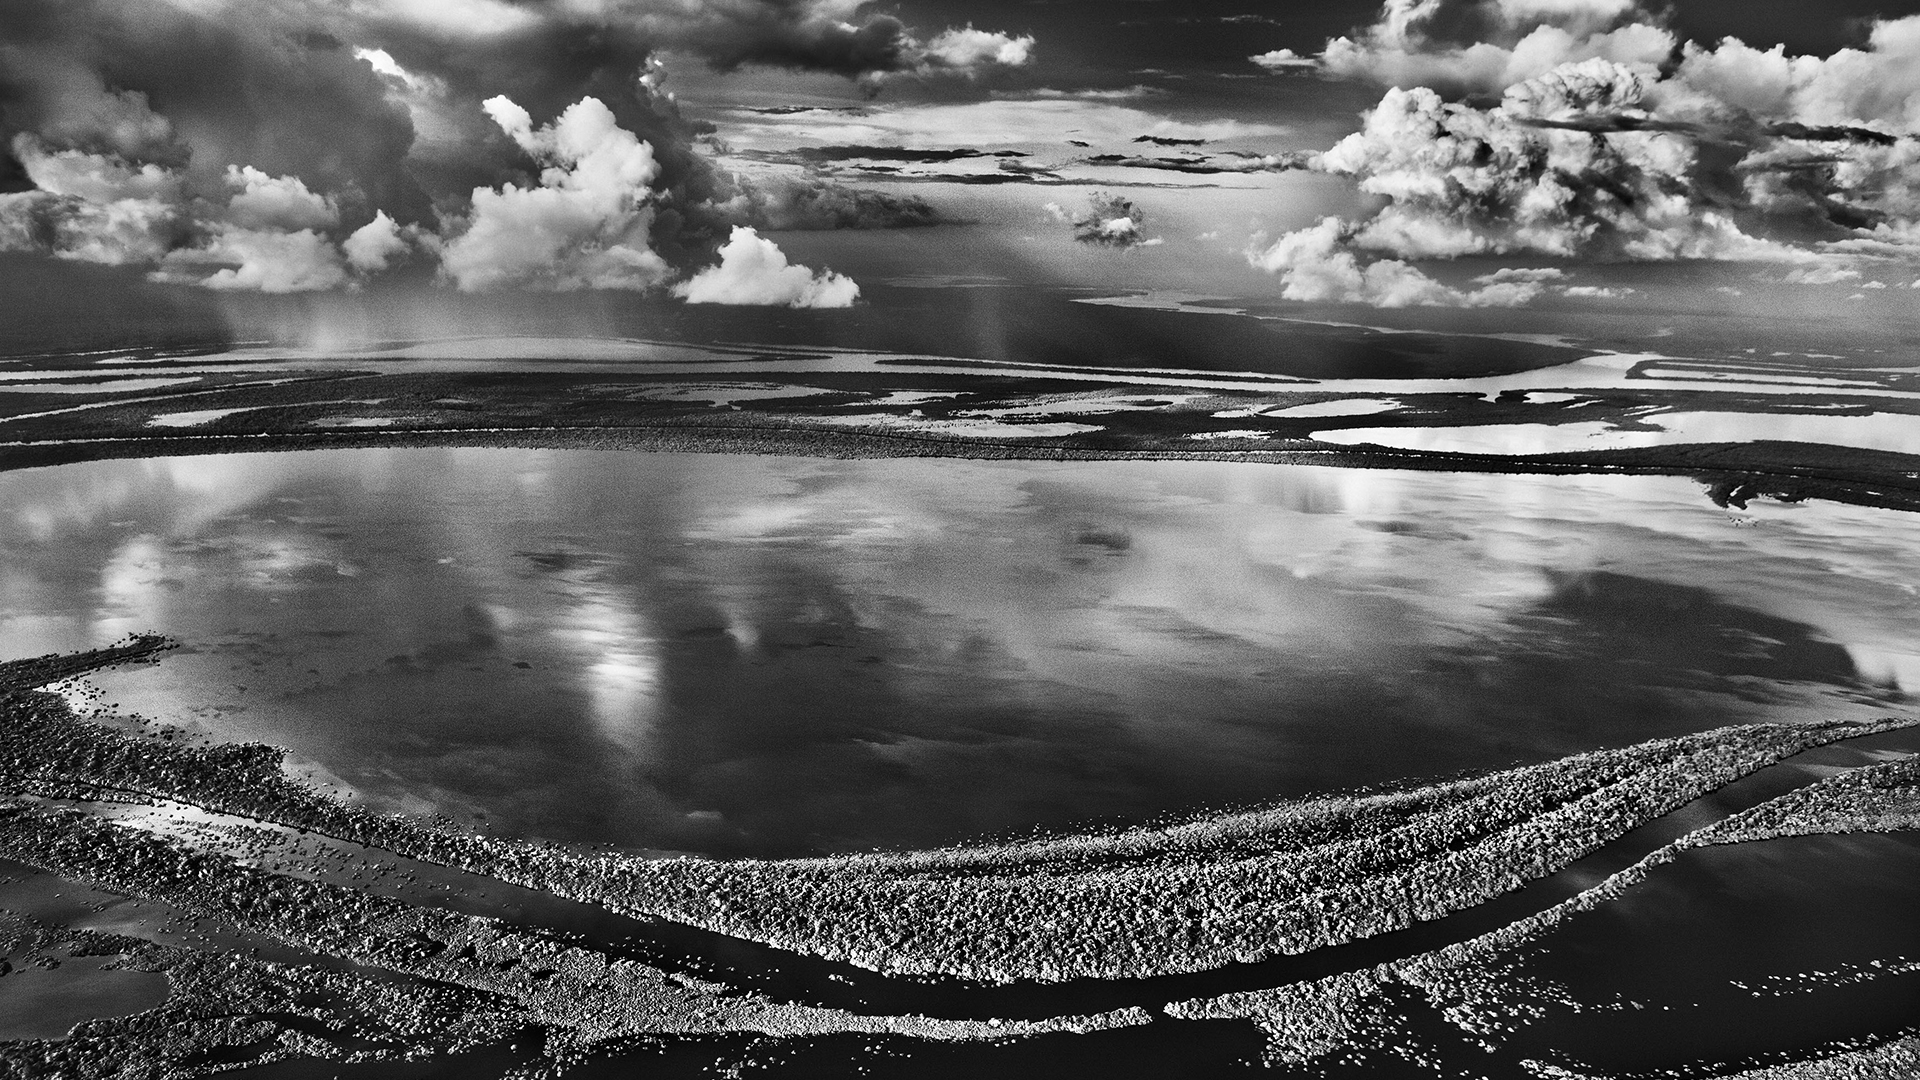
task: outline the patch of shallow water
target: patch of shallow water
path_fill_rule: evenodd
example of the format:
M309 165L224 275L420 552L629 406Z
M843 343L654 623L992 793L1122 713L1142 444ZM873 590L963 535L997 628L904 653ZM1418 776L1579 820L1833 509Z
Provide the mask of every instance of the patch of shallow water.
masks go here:
M147 427L168 428L178 428L200 426L231 415L252 411L249 407L183 411L165 414L152 417L147 422Z
M1315 440L1346 445L1371 445L1410 450L1519 456L1701 443L1742 443L1760 441L1785 441L1920 455L1920 415L1899 412L1843 415L1725 412L1670 412L1637 417L1635 427L1622 427L1609 422L1494 424L1429 427L1350 428L1313 432Z
M86 1020L132 1015L153 1008L165 998L168 982L164 975L124 968L120 957L60 956L25 962L16 956L0 983L0 1040L62 1039L74 1025Z

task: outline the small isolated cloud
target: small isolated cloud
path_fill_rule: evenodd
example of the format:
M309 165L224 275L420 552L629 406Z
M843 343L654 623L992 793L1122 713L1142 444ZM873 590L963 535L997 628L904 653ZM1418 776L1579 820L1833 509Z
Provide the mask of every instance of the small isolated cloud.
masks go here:
M673 293L690 303L792 307L797 308L843 308L852 306L859 295L859 286L849 278L826 269L817 274L807 267L790 263L775 242L761 237L752 227L734 227L727 243L720 250L720 262L673 288Z
M1152 97L1163 96L1168 92L1163 89L1143 84L1135 84L1125 87L1066 89L1043 87L1014 92L996 92L995 96L1012 99L1028 98L1035 99L1102 101L1129 101Z
M1537 268L1503 267L1491 273L1478 276L1473 280L1476 285L1489 285L1505 283L1539 283L1557 281L1567 277L1564 271L1557 268Z
M1269 71L1276 72L1295 71L1305 69L1317 69L1320 65L1318 58L1302 56L1287 48L1282 48L1248 57L1251 62Z
M927 68L958 71L971 74L989 66L1024 66L1031 58L1035 41L1032 36L1013 37L1003 33L976 30L970 25L962 29L947 29L926 42L923 63Z
M1158 238L1148 239L1143 232L1145 216L1141 209L1126 197L1103 192L1090 194L1088 211L1071 221L1075 239L1083 243L1121 248L1155 245L1164 241Z
M1620 298L1634 294L1636 290L1630 287L1612 287L1577 285L1565 287L1562 291L1563 296L1578 298L1587 298L1610 299Z
M1859 270L1851 268L1827 265L1807 268L1797 268L1774 280L1782 284L1821 286L1851 283L1859 280L1863 276Z

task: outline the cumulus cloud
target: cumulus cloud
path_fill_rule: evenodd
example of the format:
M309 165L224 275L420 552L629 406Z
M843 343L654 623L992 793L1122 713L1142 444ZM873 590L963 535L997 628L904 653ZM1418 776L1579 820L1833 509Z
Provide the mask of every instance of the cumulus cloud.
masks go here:
M1408 280L1401 267L1409 260L1526 253L1568 259L1659 261L1696 259L1805 263L1801 277L1848 273L1843 260L1860 255L1920 255L1920 142L1909 129L1920 94L1920 17L1877 24L1866 47L1818 59L1757 52L1731 39L1712 51L1691 47L1665 68L1595 56L1568 62L1503 87L1497 105L1474 104L1425 85L1388 89L1357 131L1308 163L1312 169L1348 178L1383 205L1367 218L1281 238L1254 263L1291 276L1295 295L1344 295L1381 303L1482 302ZM1497 28L1539 18L1567 34L1605 35L1639 11L1627 2L1505 0L1476 9ZM1374 37L1416 45L1452 64L1452 47L1434 52L1419 30L1444 4L1395 1ZM1510 65L1477 88L1496 86L1516 70ZM1368 278L1373 258L1381 259L1378 281Z
M1471 252L1524 249L1633 258L1768 258L1766 239L1843 243L1862 253L1892 254L1910 246L1920 199L1920 15L1874 22L1864 45L1824 56L1788 56L1782 46L1761 50L1731 37L1713 45L1677 42L1659 14L1632 0L1389 0L1371 27L1329 43L1321 61L1328 72L1392 85L1361 131L1317 162L1392 202L1356 241L1407 257L1444 257Z
M254 167L229 165L225 180L232 191L227 208L227 220L243 228L288 231L325 229L338 223L339 211L333 199L313 192L297 177L271 176Z
M1674 36L1633 0L1388 0L1376 22L1355 35L1329 41L1319 61L1326 72L1402 88L1424 86L1447 95L1493 94L1571 62L1600 58L1651 76L1678 44Z
M1670 94L1669 110L1699 110L1715 117L1733 114L1788 118L1808 125L1859 125L1909 131L1920 128L1920 15L1874 22L1864 49L1844 48L1827 57L1788 56L1780 45L1763 51L1731 37L1711 47L1688 42L1670 79L1662 86Z
M926 45L921 62L926 68L951 70L970 74L995 65L1013 67L1027 64L1031 58L1035 42L1032 36L1012 37L1003 33L976 30L970 24L963 29L949 29L933 37Z
M338 223L339 213L333 200L310 191L298 178L270 175L252 167L230 167L217 185L200 186L185 172L153 163L132 163L115 154L47 148L37 135L21 134L12 147L36 190L0 195L0 250L34 252L106 265L153 265L156 280L204 285L212 289L294 292L333 288L348 282L342 255L322 231Z
M1279 72L1298 70L1310 70L1320 67L1318 58L1300 56L1290 49L1282 48L1247 57L1251 62L1269 71Z
M352 269L363 275L375 274L385 270L408 254L420 241L417 227L402 227L383 212L376 212L374 219L352 232L342 243L342 251Z
M690 303L738 305L781 306L797 308L843 308L852 306L859 295L858 285L849 278L826 269L817 274L808 267L789 263L783 251L772 241L759 236L752 227L734 227L728 241L720 250L720 262L673 288L673 293Z
M1126 197L1103 192L1095 192L1090 195L1087 211L1071 220L1074 238L1080 242L1094 245L1122 248L1156 245L1165 242L1159 238L1147 238L1144 232L1145 213Z
M471 288L514 282L546 287L631 287L707 261L735 224L859 227L929 219L924 202L854 195L820 182L763 184L720 168L698 147L712 127L684 117L661 87L657 53L671 49L724 69L755 65L832 73L854 79L977 77L1030 62L1034 40L972 27L919 31L865 0L581 0L550 4L503 0L359 0L345 4L324 0L11 0L0 13L0 246L67 258L149 267L166 281L196 280L212 288L309 288L377 273L408 252L455 254L444 280ZM629 207L592 160L566 159L564 146L525 146L587 99L606 106L616 127L650 150L655 171ZM297 261L286 276L255 269L269 247ZM484 105L503 96L520 108L525 122ZM533 244L524 258L499 247L511 238Z
M278 293L321 291L344 285L349 278L339 248L313 229L283 231L232 226L223 229L202 246L177 249L165 255L155 276L157 280L191 283L215 290Z
M179 207L185 190L181 179L173 170L151 163L134 164L113 156L74 149L51 150L35 135L22 133L13 140L13 152L36 189L0 195L0 250L37 252L63 258L114 265L151 263L184 239L186 220Z
M182 226L172 205L157 200L129 199L99 202L39 190L0 194L0 251L28 252L109 265L145 265L157 260L173 247Z
M1493 272L1473 278L1475 284L1484 285L1507 283L1535 283L1559 281L1567 276L1564 270L1549 267L1543 268L1503 267Z
M448 241L442 254L442 271L464 292L519 285L565 290L585 288L645 289L661 283L672 273L664 260L647 245L653 183L659 172L651 146L619 126L610 108L596 98L585 98L569 107L551 126L535 127L528 111L503 95L488 99L483 106L502 130L542 167L537 186L504 185L496 189L474 189L470 222L466 230Z
M1533 123L1604 113L1637 104L1645 88L1638 74L1611 62L1594 60L1568 66L1509 89L1501 105L1488 110L1446 101L1429 89L1389 90L1361 127L1314 162L1321 171L1353 178L1360 190L1387 199L1386 207L1352 233L1355 245L1408 258L1448 258L1468 254L1530 252L1556 256L1645 259L1786 257L1781 247L1745 234L1733 219L1691 197L1696 150L1691 140L1672 132L1652 130L1604 134Z
M1248 249L1248 260L1255 267L1281 276L1283 298L1301 301L1362 303L1387 308L1418 306L1513 307L1528 303L1545 289L1539 280L1504 278L1488 281L1476 290L1461 290L1441 283L1404 261L1388 259L1365 261L1355 255L1350 246L1350 224L1336 217L1326 217L1314 226L1286 234L1270 245Z

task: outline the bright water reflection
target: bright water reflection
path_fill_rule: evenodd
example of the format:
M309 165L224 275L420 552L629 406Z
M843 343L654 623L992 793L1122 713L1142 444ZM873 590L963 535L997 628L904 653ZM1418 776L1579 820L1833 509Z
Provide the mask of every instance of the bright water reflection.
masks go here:
M1729 516L1680 479L1457 476L1201 462L1037 463L413 449L103 462L0 475L0 653L19 655L86 646L152 628L187 643L161 665L96 680L124 708L290 749L384 805L480 816L513 833L735 855L933 844L988 832L1155 814L1547 757L1738 721L1870 713L1920 682L1914 587L1920 567L1904 515L1817 503Z

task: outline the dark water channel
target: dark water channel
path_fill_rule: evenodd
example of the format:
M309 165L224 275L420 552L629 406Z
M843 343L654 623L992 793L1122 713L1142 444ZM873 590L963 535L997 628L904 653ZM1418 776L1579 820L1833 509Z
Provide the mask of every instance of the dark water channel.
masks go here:
M407 861L396 864L431 881L456 883L455 892L433 902L458 910L498 918L527 931L552 933L591 948L720 981L780 1000L865 1012L900 1012L954 1019L1031 1018L1092 1014L1139 1005L1157 1013L1167 1003L1307 980L1406 958L1498 929L1567 899L1679 837L1727 816L1813 782L1834 767L1853 767L1870 762L1869 751L1920 752L1920 736L1903 730L1812 750L1754 773L1628 833L1556 873L1480 905L1399 931L1308 953L1192 973L1123 980L1081 979L1050 983L989 983L953 978L889 976L849 964L820 959L666 921L629 919L596 906Z

